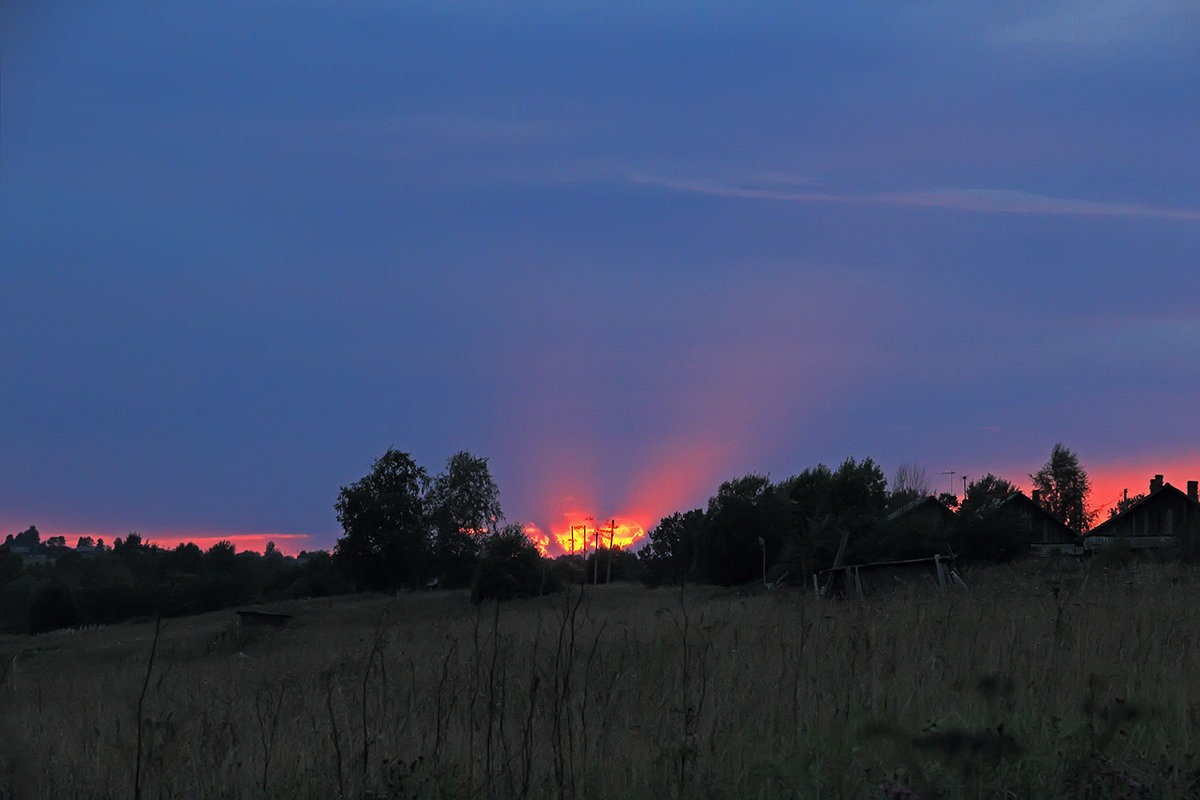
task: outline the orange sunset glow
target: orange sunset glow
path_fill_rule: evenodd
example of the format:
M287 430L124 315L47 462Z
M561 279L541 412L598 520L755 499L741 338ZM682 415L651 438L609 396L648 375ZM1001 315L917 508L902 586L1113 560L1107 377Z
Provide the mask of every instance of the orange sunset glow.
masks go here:
M593 515L576 512L564 515L563 521L548 532L531 523L524 526L526 534L544 556L552 557L564 554L573 554L585 555L595 549L597 544L602 547L626 548L640 544L645 538L645 525L622 516L611 517L606 522L597 522Z

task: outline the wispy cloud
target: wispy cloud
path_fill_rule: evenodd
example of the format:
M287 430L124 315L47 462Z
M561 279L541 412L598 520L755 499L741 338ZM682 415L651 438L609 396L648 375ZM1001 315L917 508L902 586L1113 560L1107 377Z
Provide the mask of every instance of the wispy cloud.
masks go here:
M1135 203L1114 202L1055 196L1008 189L966 188L938 188L934 189L865 196L864 201L884 204L992 213L1140 218L1185 221L1200 221L1200 209L1159 207Z
M1085 48L1104 47L1152 46L1177 36L1188 21L1194 22L1200 9L1193 0L1071 0L1067 2L1048 3L1041 7L1040 13L1001 28L993 37L997 43L1063 45Z
M642 173L630 173L624 177L633 184L655 186L669 190L729 198L802 203L829 203L939 209L981 213L1158 219L1171 221L1200 222L1200 208L1177 208L1049 195L1020 190L987 188L936 188L883 192L841 192L818 188L800 188L777 185L724 182L705 179L655 176Z

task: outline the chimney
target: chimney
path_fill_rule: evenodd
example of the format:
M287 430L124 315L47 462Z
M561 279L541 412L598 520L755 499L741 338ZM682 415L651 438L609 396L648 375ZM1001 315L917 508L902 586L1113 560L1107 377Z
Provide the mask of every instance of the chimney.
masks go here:
M1031 500L1036 504L1040 504L1040 490L1034 489L1031 492Z
M1200 482L1195 480L1187 481L1187 495L1190 500L1194 502L1200 502L1200 490L1197 489Z
M1161 474L1156 474L1151 481L1149 491L1152 493L1162 488L1164 483L1164 476Z

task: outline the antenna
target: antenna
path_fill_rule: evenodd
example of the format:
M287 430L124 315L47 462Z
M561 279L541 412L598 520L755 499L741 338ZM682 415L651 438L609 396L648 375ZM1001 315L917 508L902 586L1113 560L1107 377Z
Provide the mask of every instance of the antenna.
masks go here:
M940 474L949 476L950 494L953 495L954 493L953 480L953 476L958 473L953 470L948 470L940 473Z

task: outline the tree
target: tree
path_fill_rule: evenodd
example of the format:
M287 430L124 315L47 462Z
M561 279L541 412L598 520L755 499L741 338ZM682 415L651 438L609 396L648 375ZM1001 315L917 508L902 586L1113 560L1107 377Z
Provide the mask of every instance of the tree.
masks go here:
M1060 442L1054 445L1050 458L1037 473L1030 475L1033 486L1039 493L1039 502L1045 509L1070 527L1080 532L1088 530L1094 515L1087 510L1087 501L1091 486L1086 472L1081 465L1075 453Z
M676 512L660 520L647 534L647 542L637 554L642 564L644 577L647 583L654 586L664 583L678 584L684 582L691 567L693 556L694 539L704 523L704 513L697 508L685 513Z
M359 585L371 589L390 589L419 583L427 575L429 557L428 524L425 496L429 481L426 471L416 463L408 453L389 448L386 453L374 462L370 473L358 481L341 488L335 508L345 534L337 541L335 555Z
M960 510L963 513L979 514L996 505L1014 492L1017 488L1009 481L989 473L968 485Z
M723 483L709 501L702 529L695 538L694 567L699 580L728 586L761 578L761 539L771 551L772 561L779 551L779 537L769 524L768 504L775 498L770 481L764 475L751 474Z
M31 525L27 530L16 535L11 544L17 547L27 547L31 549L36 548L40 543L40 534L36 527Z
M1115 517L1142 500L1147 496L1144 492L1130 497L1126 496L1119 500L1115 506L1110 509L1109 514L1109 518Z
M1013 508L1002 505L1002 501L1016 491L1016 487L1009 481L989 473L968 485L951 532L951 543L957 553L968 560L991 561L1005 561L1027 553L1026 527Z
M499 490L488 469L488 459L474 456L467 451L461 451L448 458L445 471L434 478L428 497L428 505L434 530L433 554L437 569L448 585L463 585L470 580L477 560L482 539L490 533L495 533L503 514L499 501Z
M899 465L894 476L889 493L887 507L888 511L894 511L917 499L930 496L930 486L925 469L908 463Z
M559 586L547 562L526 535L521 525L511 524L488 538L483 547L482 557L476 569L471 586L471 602L477 604L486 599L505 600L522 597L526 598L557 590Z

